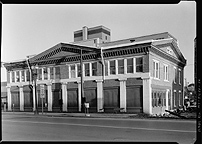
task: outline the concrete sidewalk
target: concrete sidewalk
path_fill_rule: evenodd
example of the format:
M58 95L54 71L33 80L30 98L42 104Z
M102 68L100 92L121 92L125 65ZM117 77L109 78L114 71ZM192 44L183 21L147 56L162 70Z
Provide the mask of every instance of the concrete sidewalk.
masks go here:
M63 113L57 112L59 113L55 112L56 113L50 112L43 112L43 115L40 111L39 113L40 114L36 116L42 116L57 117L84 117L99 118L130 118L131 116L135 116L138 114L128 114L120 113L122 114L108 113L91 113L87 114L83 113ZM2 114L6 113L4 114L20 115L34 115L34 112L8 112L2 111Z

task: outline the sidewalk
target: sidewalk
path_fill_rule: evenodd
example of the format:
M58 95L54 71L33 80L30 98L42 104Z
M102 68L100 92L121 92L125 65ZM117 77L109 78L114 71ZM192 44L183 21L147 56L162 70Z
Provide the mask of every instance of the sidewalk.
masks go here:
M43 115L40 111L39 113L40 114L36 116L41 116L56 117L83 117L98 118L128 118L138 115L136 114L128 114L120 113L122 114L108 113L91 113L87 114L83 113L63 113L57 112L59 113L55 112L56 113L52 112L43 112ZM2 114L7 114L18 115L22 114L20 115L34 115L34 112L8 112L2 111Z

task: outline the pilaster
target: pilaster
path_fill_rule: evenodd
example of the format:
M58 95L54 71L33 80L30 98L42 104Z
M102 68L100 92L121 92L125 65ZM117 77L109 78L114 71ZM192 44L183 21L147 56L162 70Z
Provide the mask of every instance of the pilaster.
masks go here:
M102 112L104 102L103 95L103 82L102 84L103 80L96 80L97 84L97 112Z
M52 83L48 83L47 85L48 93L48 111L52 111Z
M8 107L8 111L12 111L11 97L11 86L6 86L7 88L7 97Z
M67 111L67 82L62 82L62 93L63 107L63 111Z
M20 111L24 111L24 99L23 86L19 86L20 98Z
M125 108L121 111L123 112L126 112L126 82L127 78L121 78L123 79L118 79L120 83L120 108Z
M34 84L32 85L33 89L33 111L37 110L36 109L35 102L35 96L36 98L35 93L35 88Z
M152 104L151 89L151 81L150 77L146 77L142 78L143 80L143 113L150 114L152 114Z

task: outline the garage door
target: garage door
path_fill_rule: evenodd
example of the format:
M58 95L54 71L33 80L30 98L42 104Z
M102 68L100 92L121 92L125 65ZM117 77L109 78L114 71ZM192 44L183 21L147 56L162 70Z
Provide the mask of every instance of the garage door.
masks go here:
M126 89L126 98L127 102L126 104L127 108L127 112L142 112L143 99L142 90L142 86L128 86Z
M78 89L68 89L67 92L67 106L68 112L78 112Z
M119 87L110 87L108 88L104 88L104 106L105 112L113 112L113 109L120 106L119 90Z

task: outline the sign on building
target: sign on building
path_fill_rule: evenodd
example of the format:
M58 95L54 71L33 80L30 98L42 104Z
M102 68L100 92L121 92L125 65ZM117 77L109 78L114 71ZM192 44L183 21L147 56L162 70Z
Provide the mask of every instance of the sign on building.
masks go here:
M44 85L40 85L40 98L45 98L45 94Z

